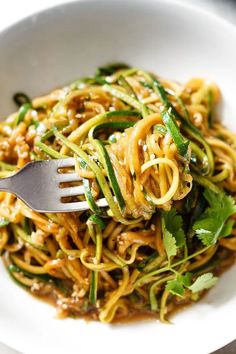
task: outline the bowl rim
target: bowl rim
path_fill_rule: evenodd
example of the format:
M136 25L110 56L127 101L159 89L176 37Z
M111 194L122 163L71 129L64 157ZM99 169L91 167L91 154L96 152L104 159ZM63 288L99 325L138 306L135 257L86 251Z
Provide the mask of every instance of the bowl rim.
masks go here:
M45 15L47 15L56 11L56 12L60 13L63 7L73 7L74 5L79 6L79 4L85 5L90 4L94 4L98 3L111 6L122 6L122 4L141 4L144 6L151 6L156 4L160 4L165 7L170 6L174 6L194 13L198 16L203 16L214 21L218 25L226 28L232 31L232 35L236 37L236 26L228 20L218 14L212 13L208 10L194 4L185 3L178 0L134 0L119 0L117 4L114 0L72 0L68 1L64 0L63 2L50 6L50 4L46 7L41 10L33 12L30 14L16 21L0 30L0 41L6 35L17 30L18 26L23 26L39 16L39 20ZM11 348L14 349L11 344L4 340L3 344L5 344ZM234 338L228 339L229 340L222 345L226 345L231 342ZM19 347L15 350L21 350ZM219 349L217 347L215 350Z
M232 30L236 34L236 24L234 24L229 20L218 14L210 12L210 10L203 8L197 5L183 2L180 0L119 0L118 4L120 6L123 4L142 4L146 6L154 5L159 3L165 6L169 6L173 5L199 14L210 18L216 21L220 24L227 27ZM0 39L5 35L14 30L19 26L29 21L32 21L33 18L40 16L40 17L47 13L60 10L63 7L69 7L74 5L83 4L92 4L101 3L113 6L117 3L113 0L70 0L68 1L64 0L64 1L54 5L50 6L50 5L38 11L33 12L30 14L21 18L20 19L5 27L0 30Z

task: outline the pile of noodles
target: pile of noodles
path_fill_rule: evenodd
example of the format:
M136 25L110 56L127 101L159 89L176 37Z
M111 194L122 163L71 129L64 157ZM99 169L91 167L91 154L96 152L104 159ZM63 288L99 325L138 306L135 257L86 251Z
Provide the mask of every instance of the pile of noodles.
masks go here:
M9 177L30 161L77 156L75 170L82 178L90 198L91 210L71 213L40 214L30 209L12 194L0 192L0 251L13 279L35 295L53 301L60 315L82 317L108 322L143 316L159 317L163 320L178 307L196 301L204 292L193 295L188 289L181 298L171 295L165 288L166 282L174 276L166 267L168 261L163 242L161 222L161 212L175 208L181 211L186 224L189 258L181 251L175 257L176 268L183 274L187 271L202 274L209 270L216 275L233 263L236 249L236 228L230 237L220 239L216 244L204 250L200 242L193 241L189 220L196 207L204 187L223 188L233 195L236 190L236 137L213 118L215 107L220 97L220 91L214 83L201 79L193 79L185 84L159 79L158 83L180 119L176 121L182 136L191 142L186 146L186 153L182 157L163 121L163 111L168 108L151 84L150 75L136 68L110 66L99 70L95 76L79 80L71 85L54 91L48 95L28 101L26 96L18 94L14 98L21 106L19 110L0 123L0 177ZM119 188L116 193L104 161L104 155L112 166ZM187 197L194 191L195 203L189 212L186 207ZM108 208L97 208L96 200L105 196L109 204ZM154 311L150 302L153 295L159 304ZM71 202L86 199L81 196L63 200ZM68 142L79 148L80 156L69 146ZM99 181L103 181L105 193ZM186 122L196 129L191 130Z

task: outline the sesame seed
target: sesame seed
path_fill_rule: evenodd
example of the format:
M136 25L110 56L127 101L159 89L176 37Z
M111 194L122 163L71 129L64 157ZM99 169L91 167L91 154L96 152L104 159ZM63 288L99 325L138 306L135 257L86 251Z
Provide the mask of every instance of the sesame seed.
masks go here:
M138 145L141 146L142 144L142 139L139 139L138 141Z
M81 289L78 294L78 298L79 297L81 298L85 296L86 292L84 289Z
M160 108L161 113L164 109L164 106L162 104L160 107Z
M31 116L34 118L36 118L38 114L37 111L33 110L32 109Z
M36 282L35 284L34 282L31 288L31 291L36 291L40 289L41 287L41 285L40 284Z
M112 77L107 76L106 79L107 82L112 83L113 80Z
M76 259L74 256L68 256L68 259L72 261Z
M81 83L78 85L78 89L84 89L86 87L85 83Z
M55 260L55 259L51 261L52 266L53 265L57 265L58 264L58 260Z

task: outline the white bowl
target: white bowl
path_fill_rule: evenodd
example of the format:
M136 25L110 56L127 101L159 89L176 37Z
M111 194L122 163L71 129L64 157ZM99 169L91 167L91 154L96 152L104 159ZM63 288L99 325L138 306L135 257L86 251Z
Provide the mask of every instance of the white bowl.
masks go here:
M167 78L184 81L193 76L206 77L216 81L222 89L224 103L223 114L225 124L236 132L235 68L236 58L236 31L233 26L213 16L187 6L166 2L131 2L127 1L95 2L90 1L69 3L37 14L9 28L0 35L0 76L1 80L0 113L2 117L15 109L11 102L12 93L19 91L27 92L31 97L47 92L56 87L93 72L97 66L108 63L121 61L153 71ZM137 354L152 351L161 353L202 354L211 352L235 339L235 326L232 322L236 312L236 267L232 268L221 277L217 286L197 304L190 307L173 318L173 325L164 325L154 321L118 326L105 325L100 323L86 323L82 320L58 320L54 318L55 309L46 304L35 299L11 281L0 264L0 340L25 353L108 353L124 353L133 352Z

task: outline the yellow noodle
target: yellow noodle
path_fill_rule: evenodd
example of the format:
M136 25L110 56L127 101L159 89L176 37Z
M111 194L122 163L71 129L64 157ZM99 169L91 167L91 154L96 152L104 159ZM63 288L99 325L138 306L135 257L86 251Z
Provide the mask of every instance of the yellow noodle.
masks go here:
M122 295L125 291L126 288L128 284L129 278L129 271L127 267L126 267L122 269L123 275L123 279L121 284L118 289L111 294L110 298L106 303L105 305L101 310L99 314L99 318L101 322L108 322L109 320L109 311L111 311L112 307L116 304L118 300Z
M34 274L43 274L47 273L43 266L35 266L28 264L20 259L19 257L13 255L11 256L14 263L19 267L24 270Z
M153 196L152 197L153 202L157 205L165 204L167 202L172 198L176 191L178 187L179 181L179 172L177 166L170 160L166 158L157 158L146 163L141 166L141 171L142 173L147 169L157 164L165 164L169 166L172 169L173 173L173 180L171 185L169 189L162 198L157 198Z

